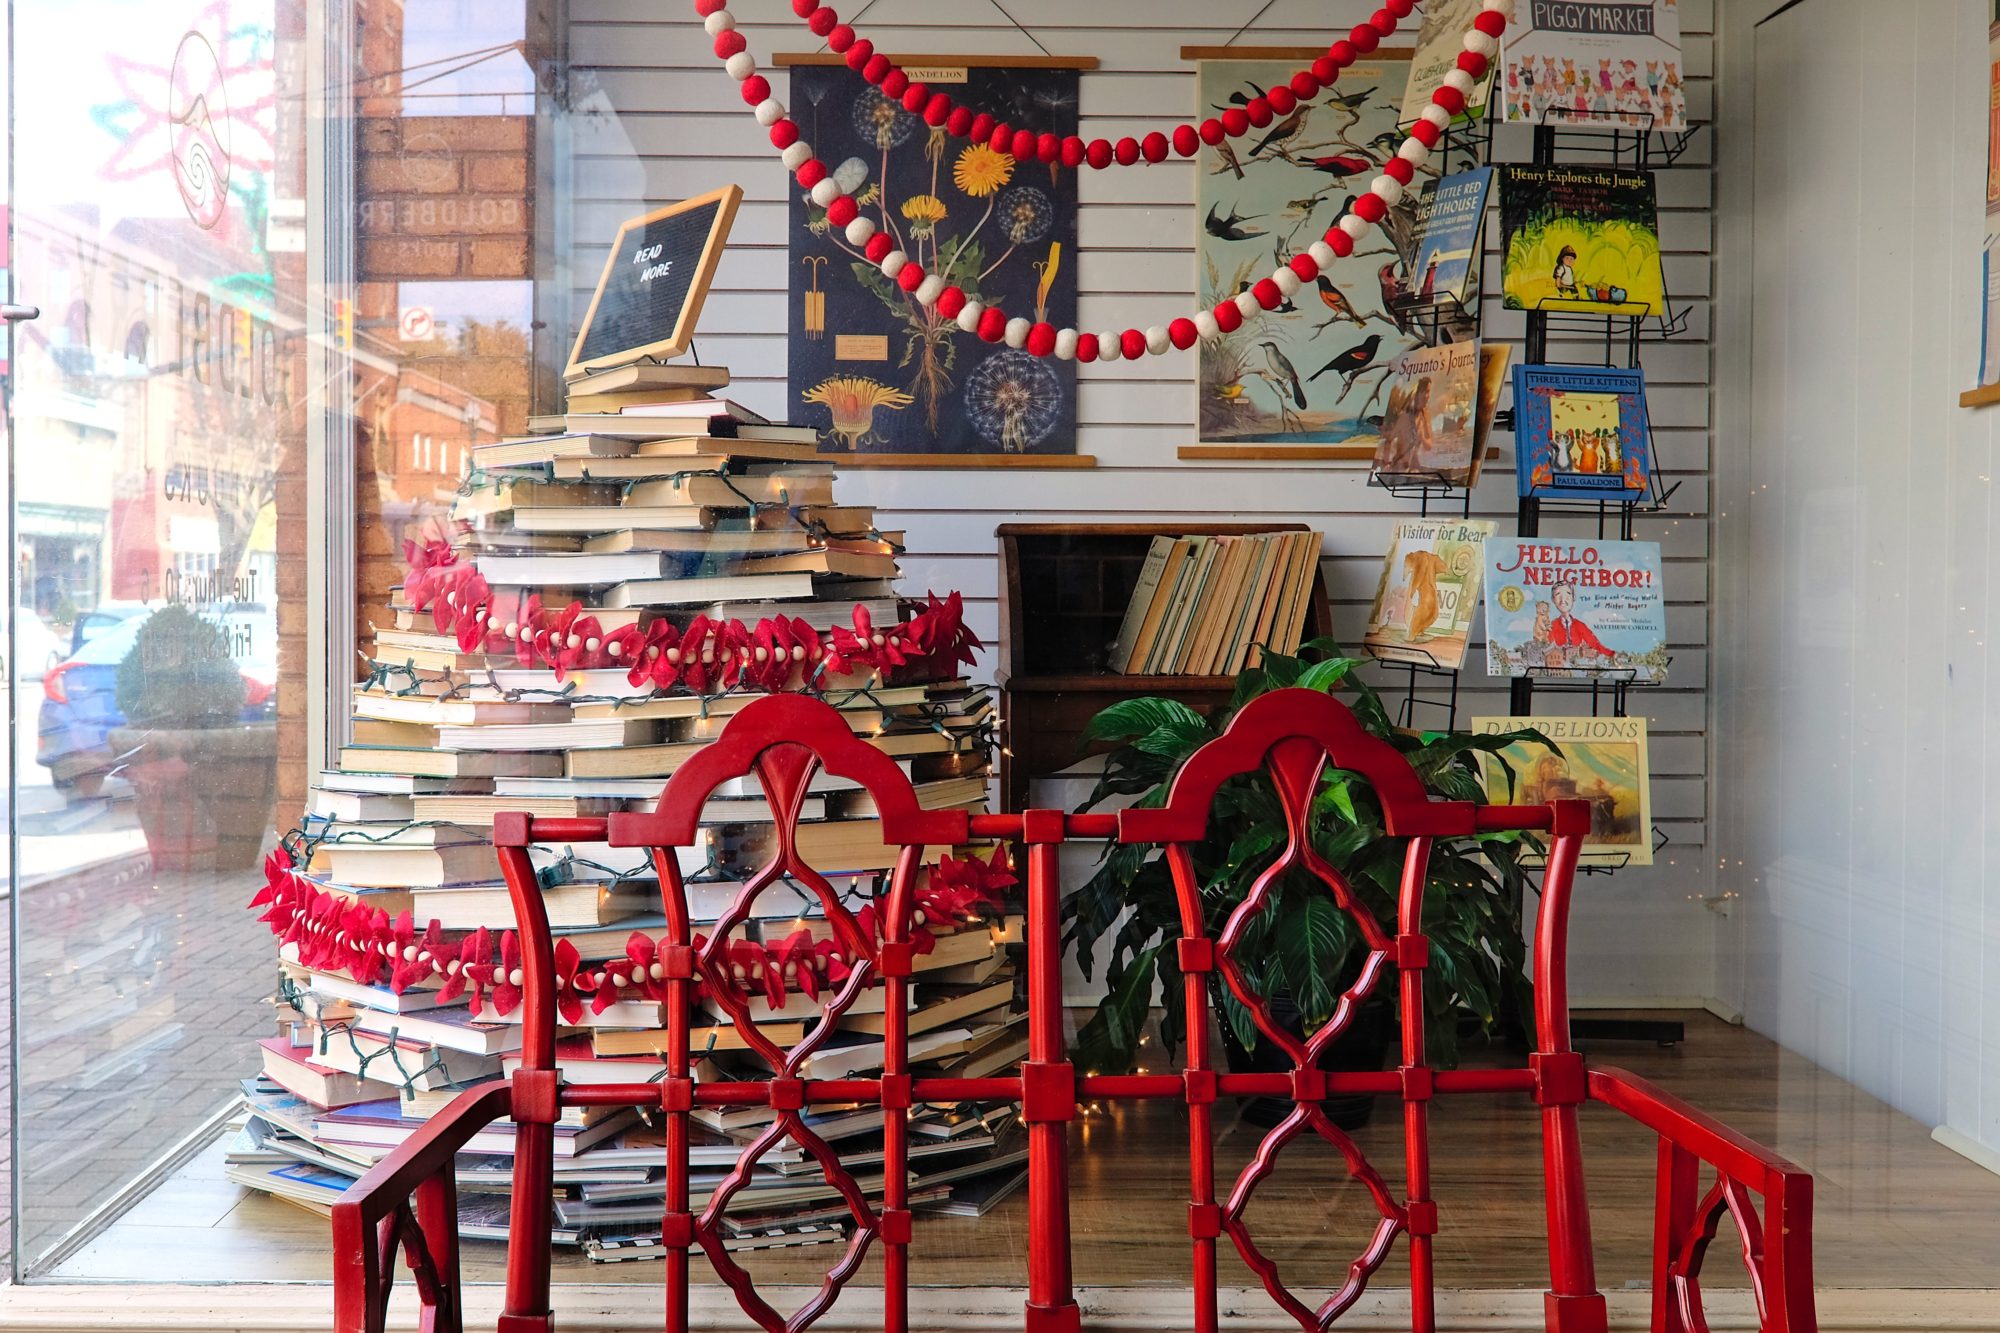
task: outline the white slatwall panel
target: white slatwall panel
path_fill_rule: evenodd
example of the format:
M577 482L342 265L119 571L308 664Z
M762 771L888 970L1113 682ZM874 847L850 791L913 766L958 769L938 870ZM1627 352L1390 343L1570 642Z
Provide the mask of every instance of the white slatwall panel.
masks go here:
M1734 108L1724 223L1731 283L1724 395L1735 449L1718 469L1718 639L1729 645L1716 688L1718 887L1741 896L1719 960L1718 988L1755 1027L1940 1131L1945 1141L2000 1162L2000 825L1992 807L2000 773L2000 678L1991 667L2000 602L1994 555L2000 532L2000 410L1957 407L1977 368L1988 110L1987 5L1978 0L1906 0L1889 25L1873 0L1813 0L1750 29L1760 5L1731 16L1727 104ZM1878 199L1922 196L1923 208L1884 212Z
M1190 360L1079 367L1079 451L1100 459L1095 472L847 472L842 498L879 506L885 526L909 529L908 586L963 589L975 627L989 639L997 628L994 526L1002 521L1209 518L1309 522L1327 533L1325 568L1340 636L1358 640L1392 521L1413 509L1367 486L1358 467L1177 463L1174 452L1191 440L1194 400ZM1578 910L1579 994L1598 999L1700 997L1710 994L1710 921L1695 902L1705 875L1708 486L1710 455L1711 139L1704 133L1679 168L1660 177L1668 285L1692 313L1688 338L1644 350L1661 461L1680 487L1673 517L1645 519L1640 535L1666 547L1673 686L1639 702L1655 733L1655 817L1674 839L1670 866L1589 879ZM579 273L595 275L615 224L646 206L735 181L747 194L698 341L703 360L732 368L735 396L759 411L785 411L786 180L682 0L571 0L576 93L616 113L578 119L573 214ZM1096 55L1103 67L1082 79L1083 135L1138 135L1194 115L1194 74L1178 57L1182 45L1220 45L1262 8L1262 0L1008 0L1007 7L1053 53ZM1173 159L1157 166L1083 174L1078 274L1084 328L1161 324L1193 305L1194 166ZM1036 52L987 0L876 0L862 27L884 50ZM1276 0L1240 44L1322 44L1373 9L1353 0ZM1681 0L1693 115L1710 114L1712 0ZM814 49L781 0L743 0L734 8L760 54ZM1498 466L1475 495L1475 512L1513 529L1512 465ZM1489 688L1477 643L1462 715L1506 712L1505 688ZM1519 340L1524 317L1488 303L1487 336ZM1502 131L1501 157L1526 157L1526 131ZM1544 524L1554 534L1594 532L1572 519ZM1555 697L1543 711L1572 711L1575 701Z

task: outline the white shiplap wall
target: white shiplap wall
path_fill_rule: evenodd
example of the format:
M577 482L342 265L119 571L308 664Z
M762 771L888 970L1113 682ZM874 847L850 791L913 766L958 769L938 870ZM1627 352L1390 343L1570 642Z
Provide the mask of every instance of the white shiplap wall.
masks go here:
M1718 466L1718 659L1717 885L1739 896L1720 952L1718 988L1753 1026L1923 1122L1945 1142L2000 1171L2000 826L1993 809L2000 772L2000 675L1991 667L2000 603L1994 556L2000 537L2000 408L1961 409L1978 363L1989 91L1986 0L1905 0L1887 25L1877 0L1810 0L1753 26L1778 0L1731 6L1724 93L1732 124L1719 220L1726 236L1720 379L1735 448Z
M1175 447L1190 442L1195 403L1189 358L1079 368L1079 451L1099 458L1095 472L847 472L841 481L843 499L877 504L885 526L908 529L907 587L964 590L974 626L990 641L997 627L994 526L1002 521L1207 518L1309 522L1326 533L1325 570L1340 636L1358 641L1392 521L1412 508L1368 486L1359 467L1177 463ZM1710 920L1699 902L1706 888L1708 505L1710 434L1711 138L1704 133L1679 168L1661 175L1662 233L1669 287L1692 309L1688 336L1644 351L1661 462L1680 486L1673 517L1644 520L1640 536L1665 545L1674 683L1635 704L1652 722L1655 818L1674 840L1658 868L1587 879L1577 907L1577 990L1586 1000L1704 998L1712 993ZM578 272L595 275L616 224L645 206L736 182L747 196L702 323L700 355L735 372L734 397L771 414L785 411L787 181L685 4L672 0L572 0L571 51L578 104L600 112L575 118L573 230ZM1195 114L1194 77L1179 48L1224 43L1264 6L1260 0L1008 0L1007 9L1053 53L1096 55L1102 66L1081 81L1084 136L1142 135ZM1173 159L1154 167L1084 173L1078 268L1084 328L1162 325L1194 302L1194 166ZM876 0L861 26L885 51L1036 53L1036 45L986 0ZM1320 45L1373 10L1353 0L1275 0L1237 44ZM743 0L733 9L760 54L816 49L783 0ZM1708 118L1712 0L1681 0L1692 115ZM1512 465L1490 468L1474 509L1513 529ZM1488 303L1487 336L1519 340L1524 319ZM1468 690L1463 715L1506 712L1505 690ZM1505 131L1498 155L1525 158L1526 131ZM1072 803L1077 794L1058 785L1036 799ZM1571 711L1575 700L1551 697L1542 711Z

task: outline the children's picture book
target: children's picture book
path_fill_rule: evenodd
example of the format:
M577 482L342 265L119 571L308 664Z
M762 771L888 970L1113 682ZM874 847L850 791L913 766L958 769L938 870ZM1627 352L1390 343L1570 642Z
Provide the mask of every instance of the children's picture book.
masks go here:
M1489 676L1622 679L1656 684L1665 681L1668 662L1659 544L1651 542L1587 541L1522 537L1487 543L1485 571Z
M1469 485L1474 475L1474 442L1479 395L1480 342L1476 339L1408 350L1393 359L1373 471L1380 477L1430 478L1456 485Z
M1477 303L1485 213L1494 173L1493 167L1480 167L1426 184L1419 196L1416 210L1417 232L1416 260L1411 270L1412 299L1423 303L1446 297L1467 309Z
M1687 101L1682 58L1678 0L1520 0L1502 38L1499 76L1507 121L1607 130L1678 131L1687 128Z
M1508 166L1502 176L1500 205L1503 298L1506 309L1602 312L1631 315L1662 314L1665 309L1665 285L1659 246L1655 182L1651 173L1629 168L1567 166Z
M1507 379L1507 370L1511 354L1511 345L1504 343L1482 343L1480 359L1480 381L1470 485L1476 485L1488 451L1490 433L1497 410L1501 390Z
M1503 735L1524 730L1536 730L1556 748L1533 741L1516 741L1499 752L1482 755L1488 802L1533 805L1568 799L1588 800L1591 808L1590 830L1581 853L1586 862L1616 861L1620 865L1651 865L1653 849L1646 720L1638 717L1474 717L1470 726L1475 735Z
M1413 124L1431 104L1432 94L1457 66L1465 50L1464 39L1484 8L1483 0L1426 0L1399 118L1400 125ZM1495 69L1490 64L1486 73L1476 81L1461 116L1472 123L1481 120L1490 98Z
M1643 497L1649 489L1651 472L1650 437L1643 371L1633 368L1523 364L1515 369L1515 415L1518 494L1525 496L1631 501Z
M1479 596L1485 545L1496 529L1493 521L1418 519L1398 523L1388 552L1363 639L1364 648L1379 659L1424 663L1453 671L1462 665Z

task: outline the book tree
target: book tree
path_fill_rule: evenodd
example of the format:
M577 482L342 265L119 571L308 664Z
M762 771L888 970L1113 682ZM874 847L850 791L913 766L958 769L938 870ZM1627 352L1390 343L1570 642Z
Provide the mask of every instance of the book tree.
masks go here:
M779 690L819 695L910 775L927 807L985 810L993 705L988 688L965 677L978 648L957 596L898 597L900 532L880 530L870 507L841 504L809 430L770 423L722 397L727 371L600 354L573 370L564 414L534 419L536 434L479 446L451 517L405 542L406 573L363 649L367 674L352 687L352 740L313 785L306 820L270 858L253 904L279 941L279 1034L262 1043L263 1077L248 1084L249 1120L231 1155L231 1178L317 1210L467 1088L509 1076L521 1045L519 941L490 838L496 815L585 816L652 807L667 779L751 700ZM533 849L557 944L565 1081L640 1082L662 1067L666 1016L657 945L664 928L656 866L630 849L569 843ZM935 847L926 856L909 1033L919 1070L977 1078L1013 1068L1026 1049L1008 946L1011 869L1005 847ZM554 1238L606 1261L657 1254L659 1137L629 1110L565 1112ZM778 1046L794 1045L853 963L809 892L766 894L726 948L759 1030ZM927 1206L976 1213L1020 1179L1008 1112L969 1103L923 1108L913 1196ZM865 928L890 858L865 793L823 774L805 796L798 850L838 886ZM710 801L701 844L680 853L692 913L714 924L774 849L769 801L747 780ZM761 1158L749 1202L728 1223L745 1248L841 1239L823 1217L834 1194L805 1152L782 1146ZM631 230L650 267L686 262L703 276L665 303L631 290L592 306L652 351L685 334L684 305L698 306L712 257L665 255L677 234L705 250L727 229L653 223ZM468 1236L504 1236L511 1134L495 1132L458 1162ZM803 1072L809 1078L864 1077L883 1065L881 991L852 1007ZM712 1001L695 1015L703 1080L763 1074L749 1043ZM768 1124L769 1108L730 1108L699 1114L707 1157L727 1163ZM814 1133L851 1144L881 1131L880 1113L813 1115Z

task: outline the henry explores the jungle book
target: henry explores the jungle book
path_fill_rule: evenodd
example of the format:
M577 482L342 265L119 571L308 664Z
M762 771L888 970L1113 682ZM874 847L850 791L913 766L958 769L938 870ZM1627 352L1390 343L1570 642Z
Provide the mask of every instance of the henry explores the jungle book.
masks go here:
M1655 182L1650 172L1607 167L1569 166L1509 166L1503 172L1500 202L1503 304L1510 309L1656 315L1664 313L1666 301L1658 232Z

